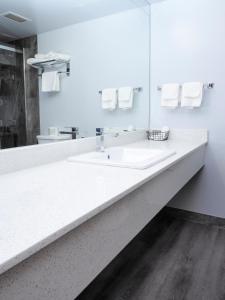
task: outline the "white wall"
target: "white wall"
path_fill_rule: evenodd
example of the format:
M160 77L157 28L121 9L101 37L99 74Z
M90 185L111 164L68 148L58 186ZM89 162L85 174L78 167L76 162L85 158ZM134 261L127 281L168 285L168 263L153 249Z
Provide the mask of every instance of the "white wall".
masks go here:
M195 180L181 193L172 201L171 206L216 216L225 217L225 124L225 4L224 0L169 0L161 3L152 5L151 30L152 45L151 52L151 125L155 127L165 125L176 128L208 128L210 135L209 144L206 159L206 167L200 176ZM200 109L192 110L179 109L174 111L170 111L160 108L160 93L156 90L157 85L168 82L177 82L194 81L215 82L215 89L206 91L203 105Z
M59 127L74 125L80 127L81 133L85 135L94 135L96 127L109 126L127 126L132 124L138 127L147 127L148 123L149 105L149 27L148 15L141 9L136 9L67 27L38 35L39 53L45 53L52 50L70 54L72 56L71 67L71 78L62 78L62 90L60 93L51 95L40 92L41 132L46 133L48 126L61 126ZM98 91L104 88L125 86L130 85L135 87L142 86L143 90L135 99L134 109L131 111L124 111L106 112L101 109L100 97Z

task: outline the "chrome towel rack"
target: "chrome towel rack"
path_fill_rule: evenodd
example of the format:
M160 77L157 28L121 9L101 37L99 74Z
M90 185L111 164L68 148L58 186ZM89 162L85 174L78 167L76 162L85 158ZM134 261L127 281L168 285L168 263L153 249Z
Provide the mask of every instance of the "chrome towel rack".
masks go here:
M143 88L141 87L135 87L137 88L133 88L134 92L139 93L137 92L142 92L143 90ZM101 91L100 89L99 94L102 94L102 90ZM118 88L117 91L118 93Z
M39 62L31 64L31 66L39 70L39 72L38 76L42 76L42 74L45 70L45 68L54 68L66 66L66 70L64 71L58 71L59 74L66 74L69 78L70 74L70 62L62 60L58 60L52 59L51 60L43 61L44 62Z
M204 89L213 89L215 87L215 83L205 83L203 86ZM157 88L158 91L161 91L162 89L162 85L159 85ZM182 85L179 86L182 87Z

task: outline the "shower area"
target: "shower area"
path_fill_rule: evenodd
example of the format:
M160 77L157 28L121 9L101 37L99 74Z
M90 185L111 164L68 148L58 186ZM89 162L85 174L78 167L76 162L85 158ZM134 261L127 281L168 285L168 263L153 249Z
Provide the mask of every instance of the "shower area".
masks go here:
M27 58L32 57L37 49L37 41L36 37L31 37L8 44L0 43L0 149L10 148L35 144L37 143L36 137L40 131L38 85L38 75L36 70L30 68L26 63Z

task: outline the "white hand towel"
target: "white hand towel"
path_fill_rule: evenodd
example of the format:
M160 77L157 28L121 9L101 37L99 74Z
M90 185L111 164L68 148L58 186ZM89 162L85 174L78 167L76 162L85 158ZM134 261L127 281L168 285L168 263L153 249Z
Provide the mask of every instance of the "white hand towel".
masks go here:
M44 72L42 75L42 92L59 92L60 90L60 84L59 73L57 71L53 71L51 72Z
M133 106L134 91L133 87L121 87L120 89L119 87L118 94L119 108L122 109L131 109Z
M179 102L179 95L180 87L178 83L167 83L169 84L164 84L162 87L161 104L162 107L175 108L178 106Z
M203 83L199 82L192 82L188 83L184 83L182 87L181 106L184 107L194 108L195 107L200 107L202 102L203 94Z
M110 88L108 89L104 89L102 92L102 109L107 110L111 110L111 111L116 109L117 101L117 90L114 88Z

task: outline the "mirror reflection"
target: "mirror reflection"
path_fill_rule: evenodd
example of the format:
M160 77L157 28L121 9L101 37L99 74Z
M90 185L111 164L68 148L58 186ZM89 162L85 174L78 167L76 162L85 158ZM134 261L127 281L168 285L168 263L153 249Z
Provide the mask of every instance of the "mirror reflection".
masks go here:
M58 142L73 139L90 137L96 135L96 128L104 128L104 132L111 132L130 131L141 128L147 128L149 121L149 49L150 45L149 6L146 0L72 0L58 1L48 0L44 2L35 0L2 0L0 6L1 11L0 22L0 149L44 143Z

